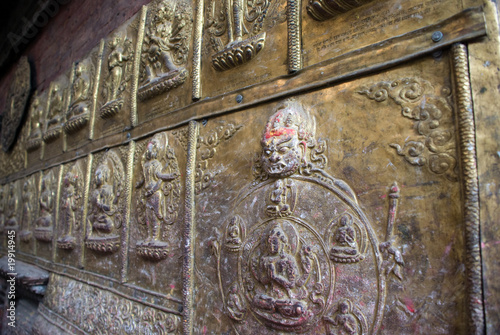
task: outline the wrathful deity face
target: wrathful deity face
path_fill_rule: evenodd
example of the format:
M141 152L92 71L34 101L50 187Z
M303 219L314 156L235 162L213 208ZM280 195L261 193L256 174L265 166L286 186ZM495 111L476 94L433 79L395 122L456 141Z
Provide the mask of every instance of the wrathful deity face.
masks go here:
M262 148L261 163L265 172L271 176L276 177L286 177L292 175L297 171L304 159L306 147L306 142L313 137L313 130L302 106L295 102L291 102L279 107L273 116L269 120L266 126L261 142Z

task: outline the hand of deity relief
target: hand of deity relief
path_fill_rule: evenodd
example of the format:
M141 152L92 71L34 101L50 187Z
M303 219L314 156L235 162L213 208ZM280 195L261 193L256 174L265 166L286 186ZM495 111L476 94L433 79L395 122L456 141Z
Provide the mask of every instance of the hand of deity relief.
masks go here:
M383 259L382 266L383 273L388 276L392 273L400 280L402 280L402 268L404 265L404 261L401 253L398 248L394 247L392 241L388 241L380 243L379 248L382 254Z

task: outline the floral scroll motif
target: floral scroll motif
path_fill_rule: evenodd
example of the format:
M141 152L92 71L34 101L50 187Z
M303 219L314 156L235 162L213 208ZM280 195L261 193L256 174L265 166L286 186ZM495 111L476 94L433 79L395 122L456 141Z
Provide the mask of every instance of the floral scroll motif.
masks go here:
M434 89L429 82L419 78L405 78L395 81L378 83L369 88L364 88L357 92L377 102L384 102L390 98L399 105L403 116L416 122L415 128L420 137L408 139L403 145L394 143L389 145L396 150L397 154L404 157L406 161L413 165L426 166L433 173L446 176L449 180L457 181L457 165L455 135L446 117L451 116L451 105L446 99L433 94ZM444 89L444 93L448 95L450 90Z
M204 136L200 136L198 142L198 146L200 161L197 163L196 168L195 182L196 192L198 193L210 185L216 173L206 171L208 167L208 161L215 156L217 146L221 143L221 141L230 139L243 125L236 126L230 123L217 127Z
M62 316L67 320L88 333L95 333L100 334L104 329L106 333L115 334L171 334L178 333L180 322L179 316L171 314L124 299L103 289L88 285L60 276L52 275L49 284L44 304L52 311Z

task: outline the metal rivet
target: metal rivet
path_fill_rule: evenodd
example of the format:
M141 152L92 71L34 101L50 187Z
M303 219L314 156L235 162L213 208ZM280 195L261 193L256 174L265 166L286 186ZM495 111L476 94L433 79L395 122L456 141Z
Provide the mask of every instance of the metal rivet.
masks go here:
M130 139L131 138L131 134L129 133L127 133L127 139Z
M236 96L236 101L237 103L241 103L243 100L243 96L239 94Z
M443 33L439 31L435 31L432 35L432 37L431 37L434 43L435 42L439 42L443 37Z

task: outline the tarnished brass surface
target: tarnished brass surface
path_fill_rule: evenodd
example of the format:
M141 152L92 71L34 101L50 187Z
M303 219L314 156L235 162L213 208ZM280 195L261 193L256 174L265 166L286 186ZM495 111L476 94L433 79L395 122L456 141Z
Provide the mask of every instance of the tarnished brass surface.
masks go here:
M8 104L3 113L1 134L2 138L2 148L4 151L8 151L16 141L19 129L28 101L31 88L31 69L26 55L19 60L10 88L8 95Z
M69 150L76 149L88 143L93 136L93 126L95 122L96 101L98 92L98 82L100 78L100 74L104 42L101 42L99 46L93 49L84 60L75 63L73 71L73 80L71 86L68 108L65 113L64 124L63 129L66 134L67 148Z
M210 120L200 131L200 138L216 138L217 129L240 127L227 141L218 141L204 171L205 181L196 199L195 302L194 333L202 333L205 326L216 334L234 329L240 333L306 332L312 334L336 333L350 324L359 334L372 332L411 333L417 328L423 333L466 333L465 274L464 270L465 242L460 232L465 228L461 221L460 183L448 173L458 173L456 164L450 163L457 160L456 130L453 120L452 80L447 53L438 60L428 58L408 66L283 101L264 105L226 117ZM427 163L415 164L399 155L396 143L419 144L423 145L421 155L411 157ZM372 91L376 100L372 101L364 92L374 85L380 89ZM203 163L204 148L201 144L198 160ZM206 320L221 320L209 327ZM220 208L220 212L205 209Z
M488 30L491 35L492 9L475 2L438 1L247 1L238 0L154 1L102 40L83 60L77 60L43 92L36 92L30 103L28 119L10 153L0 152L0 198L1 252L6 252L6 228L16 229L20 258L52 272L46 297L39 307L35 333L108 333L230 334L480 334L495 327L495 304L491 302L491 277L485 277L482 266L494 274L492 253L484 266L480 232L490 238L488 247L494 248L495 192L496 179L476 155L497 157L482 125L474 122L476 105L488 109L477 95L496 89L496 85L480 88L481 76L469 69L491 66L479 51ZM484 212L490 225L482 230ZM494 117L482 111L481 121ZM490 201L488 208L481 209L481 201Z
M139 61L139 55L141 48L138 47L138 35L143 29L143 20L140 12L130 19L121 27L112 32L105 41L99 85L99 94L97 98L96 111L96 116L94 122L93 138L97 139L115 133L121 132L132 124L132 118L135 118L136 108L135 104L137 91L137 81Z
M188 1L163 1L155 1L148 5L148 12L146 20L146 27L142 44L141 63L137 97L138 111L138 122L143 123L169 111L188 105L191 101L190 80L192 74L190 56L192 52L193 15L192 4Z
M66 137L63 130L65 115L68 106L71 78L74 76L69 71L62 75L55 81L51 83L47 98L47 107L44 115L42 119L42 140L44 144L42 147L42 159L48 159L60 155L66 148Z

